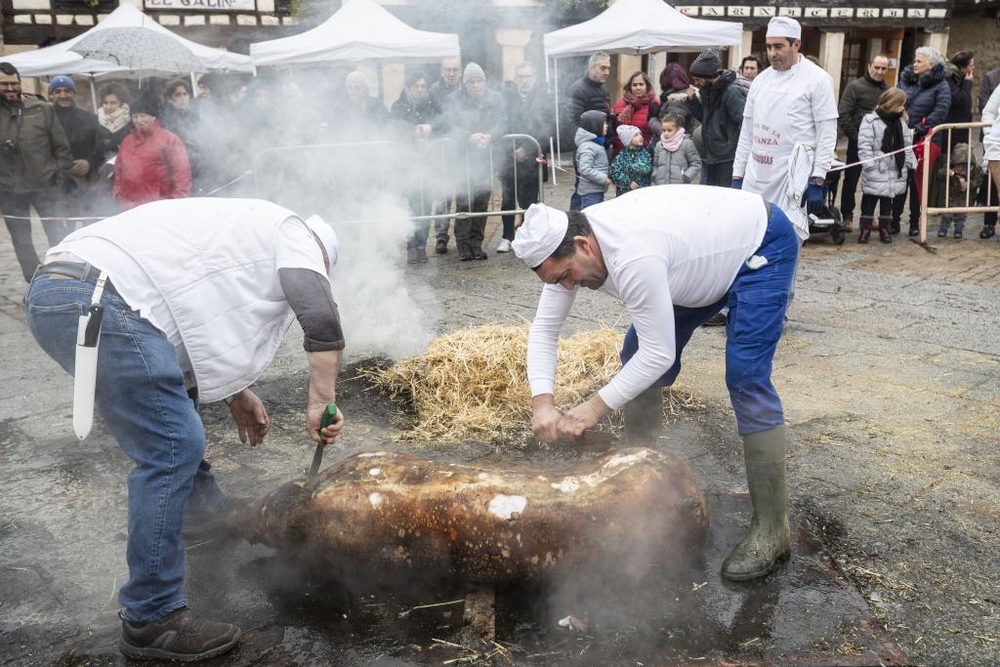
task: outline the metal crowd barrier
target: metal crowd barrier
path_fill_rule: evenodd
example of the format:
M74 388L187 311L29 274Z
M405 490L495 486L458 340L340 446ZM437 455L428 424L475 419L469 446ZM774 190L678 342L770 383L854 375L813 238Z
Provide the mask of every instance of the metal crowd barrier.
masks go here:
M414 142L385 141L310 144L267 148L253 157L254 186L258 197L285 204L296 193L311 200L288 205L294 210L327 210L358 199L355 194L389 192L409 202L412 220L459 219L522 214L529 202L518 202L515 209L472 212L431 209L451 203L459 192L463 191L470 202L479 185L486 184L486 173L477 173L477 157L467 143L460 150L450 139L433 139ZM518 142L529 141L541 157L543 148L532 135L515 133L505 135L489 145L486 157L489 163L488 175L491 198L501 177L495 155L509 145L510 162L500 162L512 169L515 198L519 187L515 153ZM537 161L535 167L540 202L544 200L544 162ZM361 218L337 221L361 224L371 221Z
M984 179L981 188L985 188L986 196L985 205L973 205L972 197L976 195L967 187L965 194L965 206L950 207L946 205L951 196L950 178L944 180L944 199L946 207L928 207L931 172L935 171L940 160L945 160L945 165L951 166L951 141L952 131L958 129L969 129L969 149L966 162L966 174L971 174L971 168L975 161L973 148L976 144L973 131L981 128L988 132L993 123L986 122L940 124L930 129L923 141L923 155L928 155L931 148L931 143L934 137L946 133L941 151L934 165L928 168L926 162L921 170L921 211L919 221L919 244L926 246L927 236L927 219L929 215L952 213L973 213L995 211L998 207L998 202L992 201L997 184L992 181L989 169L984 169Z

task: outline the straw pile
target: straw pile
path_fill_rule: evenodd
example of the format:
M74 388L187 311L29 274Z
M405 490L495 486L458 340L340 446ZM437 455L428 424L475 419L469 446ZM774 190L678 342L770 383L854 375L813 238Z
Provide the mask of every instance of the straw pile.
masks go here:
M495 444L526 443L530 434L531 398L526 375L527 338L528 326L490 325L459 331L433 340L424 354L400 361L387 368L366 368L358 372L392 398L406 402L413 410L414 420L405 438L430 442L482 441ZM568 409L588 398L620 370L619 356L623 335L607 327L560 339L555 399L560 409Z

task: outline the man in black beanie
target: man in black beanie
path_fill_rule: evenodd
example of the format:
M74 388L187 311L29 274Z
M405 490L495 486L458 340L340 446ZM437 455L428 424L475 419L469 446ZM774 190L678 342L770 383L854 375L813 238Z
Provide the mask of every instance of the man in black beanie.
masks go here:
M737 148L747 94L746 89L737 84L735 72L721 68L721 60L717 51L709 49L699 54L689 69L693 84L688 91L688 107L693 116L702 123L702 140L704 148L703 164L708 185L727 187L731 184L734 157Z

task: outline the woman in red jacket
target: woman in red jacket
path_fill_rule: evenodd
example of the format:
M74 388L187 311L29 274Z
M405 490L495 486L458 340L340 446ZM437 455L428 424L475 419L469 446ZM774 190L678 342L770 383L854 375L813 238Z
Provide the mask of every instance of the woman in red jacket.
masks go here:
M629 78L623 89L623 97L616 102L613 108L613 113L616 119L616 125L631 125L640 129L646 147L654 136L658 139L660 131L659 110L659 101L654 92L652 83L643 71L636 71ZM623 148L616 132L613 141L613 157Z
M191 190L191 171L185 146L177 136L161 127L157 119L159 109L156 97L145 95L131 105L131 119L135 129L121 142L115 165L114 196L125 210L156 200L189 197Z

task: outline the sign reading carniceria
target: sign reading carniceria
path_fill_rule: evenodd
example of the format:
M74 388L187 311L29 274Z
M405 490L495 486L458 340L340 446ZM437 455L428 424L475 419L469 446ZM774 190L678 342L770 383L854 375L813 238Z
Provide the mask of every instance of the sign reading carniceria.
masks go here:
M144 9L149 10L162 10L167 9L176 10L223 11L256 11L256 0L144 0Z

